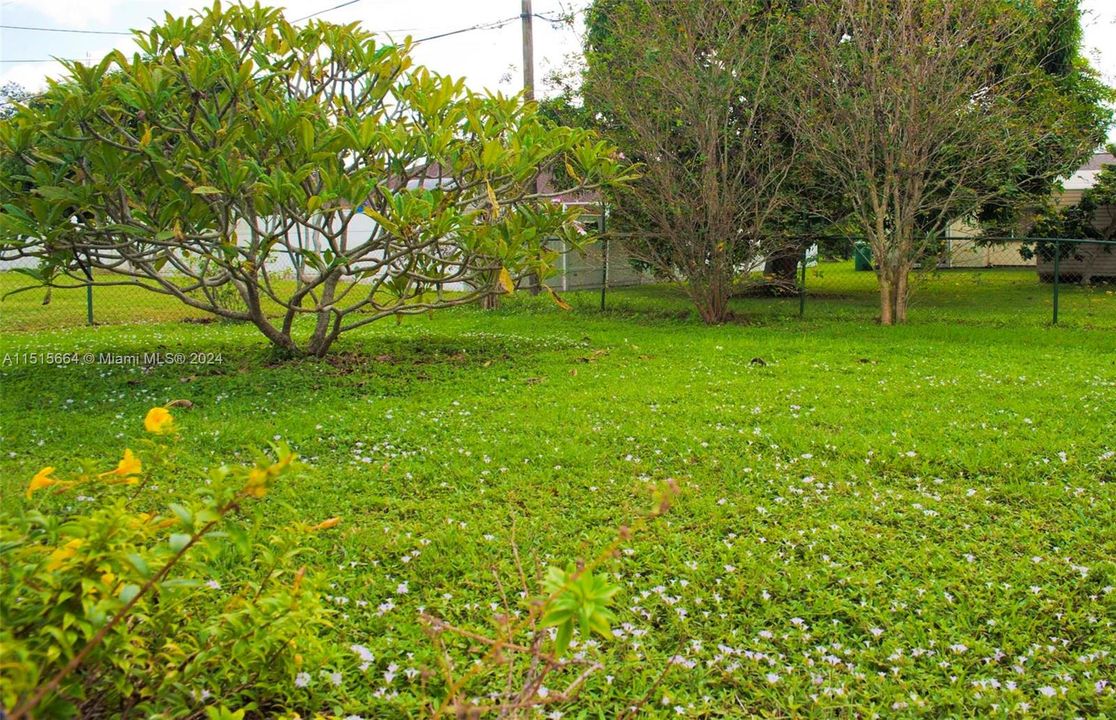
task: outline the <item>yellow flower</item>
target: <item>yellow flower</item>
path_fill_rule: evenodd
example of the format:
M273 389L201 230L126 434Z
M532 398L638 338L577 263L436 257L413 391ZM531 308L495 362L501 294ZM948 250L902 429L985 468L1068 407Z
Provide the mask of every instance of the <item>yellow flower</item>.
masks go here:
M45 568L49 571L55 571L62 567L67 559L74 557L78 548L85 542L81 539L73 539L60 548L53 551L50 556L50 560Z
M136 458L130 449L125 449L123 458L119 462L117 468L111 471L101 474L100 478L109 475L114 475L127 478L137 475L142 472L142 464L140 460ZM128 482L135 482L134 478Z
M291 464L297 456L293 453L288 452L284 454L274 463L267 468L268 475L277 476L284 472Z
M55 468L49 466L43 468L33 477L28 486L26 494L29 499L36 490L58 484L58 479L50 477L55 471Z
M248 480L244 488L244 493L258 498L263 497L266 493L266 482L268 478L268 474L267 470L259 468L252 468L248 474Z
M170 412L164 407L153 407L148 412L145 418L144 423L145 429L149 432L156 434L165 434L174 430L174 419Z

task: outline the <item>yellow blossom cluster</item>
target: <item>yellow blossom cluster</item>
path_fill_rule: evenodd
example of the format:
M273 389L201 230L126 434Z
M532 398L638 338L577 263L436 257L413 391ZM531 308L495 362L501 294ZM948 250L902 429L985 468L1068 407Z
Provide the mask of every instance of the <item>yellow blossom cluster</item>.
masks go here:
M142 461L129 449L125 449L123 456L119 461L115 469L99 474L98 478L129 484L138 483L143 470ZM33 477L27 487L26 494L29 499L39 490L54 486L61 490L89 478L82 476L75 481L64 481L55 477L56 467L48 466L39 470ZM144 421L145 428L148 432L159 435L164 435L174 431L174 417L165 407L154 407L149 410Z

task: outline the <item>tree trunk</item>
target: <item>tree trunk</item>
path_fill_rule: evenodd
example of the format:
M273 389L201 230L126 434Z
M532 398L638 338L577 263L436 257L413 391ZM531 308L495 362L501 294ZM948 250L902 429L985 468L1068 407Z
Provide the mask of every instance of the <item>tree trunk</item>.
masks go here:
M332 304L335 297L336 289L341 276L335 273L326 278L322 285L321 293L316 314L315 328L308 343L308 352L318 357L322 357L328 349L336 335L331 331Z
M715 281L710 283L690 283L690 294L697 308L702 321L709 325L722 324L727 321L730 315L729 304L729 298L731 294L721 283Z
M307 353L315 357L320 358L324 357L327 353L329 349L338 336L335 322L335 328L331 332L316 333L309 341L307 347Z
M499 283L499 276L497 271L489 271L484 274L485 286L488 292L480 298L480 307L485 310L492 310L500 307L501 301L501 295L505 292Z
M881 311L879 320L882 325L889 326L894 324L894 289L890 273L890 269L881 267L878 273L878 280L880 293Z
M273 345L287 355L294 356L302 354L290 334L282 332L276 328L264 318L258 317L253 312L252 322Z
M273 345L284 353L293 356L301 353L293 339L291 332L287 329L281 330L275 327L267 318L262 309L261 300L257 285L250 280L243 282L237 282L236 286L244 302L250 320Z
M893 319L895 324L902 324L907 322L907 307L909 292L909 274L910 270L907 267L903 266L898 269L895 282L894 299L894 306L895 306Z

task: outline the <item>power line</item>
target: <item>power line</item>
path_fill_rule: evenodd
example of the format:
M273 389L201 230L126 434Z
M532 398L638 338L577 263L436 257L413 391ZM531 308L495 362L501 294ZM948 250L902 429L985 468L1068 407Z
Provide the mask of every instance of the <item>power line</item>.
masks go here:
M130 36L134 33L121 31L89 30L57 28L34 26L26 26L18 25L0 24L0 28L4 29L43 32L97 35Z
M468 32L501 28L509 23L520 19L521 15L516 15L511 17L488 23L484 23L416 39L412 40L412 44L417 44L431 40L443 38Z
M346 0L348 1L315 12L292 21L295 23L303 21L331 11L343 8L360 2L360 0Z
M7 59L0 59L0 63L32 64L39 63L45 63L59 61L75 61L80 62L89 60L87 58L49 58L45 59L19 59L15 60Z
M504 19L470 26L419 38L413 40L411 45L416 45L424 42L476 31L499 29L514 21L521 19L522 15L516 15ZM347 2L322 10L294 21L299 22L323 13L360 2L360 0L349 0ZM55 61L56 57L47 59L25 60L0 60L0 63L42 63ZM403 29L371 31L377 34L383 34L412 30L407 28ZM559 21L537 14L533 16L553 24ZM72 32L91 32L105 33L109 31L68 31ZM41 29L39 28L15 28L15 26L0 26L1 27L11 27L15 29ZM110 33L114 34L131 34L129 33ZM51 30L46 27L41 30Z

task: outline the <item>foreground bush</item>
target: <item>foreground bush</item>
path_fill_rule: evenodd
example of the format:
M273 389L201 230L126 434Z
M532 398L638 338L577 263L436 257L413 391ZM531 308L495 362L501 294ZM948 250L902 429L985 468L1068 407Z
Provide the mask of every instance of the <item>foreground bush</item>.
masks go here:
M160 510L150 505L159 485L174 485L175 419L165 407L148 412L143 425L150 435L139 452L126 448L115 465L86 464L78 474L64 475L48 465L27 483L25 507L0 523L0 717L207 717L213 719L310 715L355 717L346 708L363 705L348 693L352 683L364 686L375 656L366 646L338 642L319 582L301 564L308 535L336 527L340 518L297 524L275 532L261 532L258 500L294 467L295 455L281 444L243 468L223 466L210 472L201 489ZM570 655L571 644L609 635L612 599L620 589L596 572L642 524L666 511L675 489L662 489L650 514L619 530L613 542L590 561L550 570L535 593L520 565L520 601L511 603L502 586L503 608L494 627L465 628L421 612L433 651L416 699L425 715L518 717L542 706L571 702L602 664L580 652ZM45 495L69 505L40 509ZM542 683L549 678L566 689L549 694Z
M313 699L291 682L307 659L324 666L326 650L319 638L328 625L328 614L299 560L299 541L306 533L330 528L337 519L262 536L251 528L257 502L276 481L290 473L295 456L283 446L246 467L222 467L212 471L202 489L165 508L152 508L148 485L180 483L172 471L174 420L166 408L154 408L145 420L151 436L137 453L128 448L114 467L87 466L71 477L44 467L28 484L26 510L0 521L0 702L10 718L91 716L176 717L202 716L211 702L263 711L294 706L291 692L298 691L299 705ZM60 510L39 510L44 496L58 494L71 503ZM235 582L224 580L228 567L235 567Z

